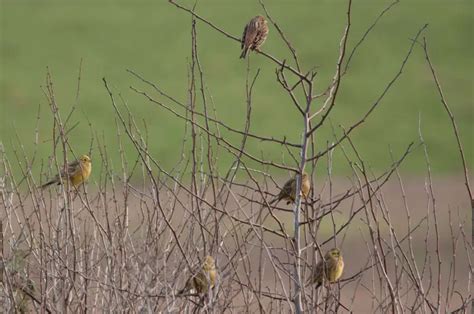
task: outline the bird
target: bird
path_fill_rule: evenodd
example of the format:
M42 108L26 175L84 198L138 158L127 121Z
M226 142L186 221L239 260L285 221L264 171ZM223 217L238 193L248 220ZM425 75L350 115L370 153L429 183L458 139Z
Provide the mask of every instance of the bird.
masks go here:
M200 271L194 274L187 280L184 288L177 293L182 294L194 290L198 294L207 294L210 288L214 288L216 282L217 272L215 265L215 261L213 257L208 255L204 259L202 267Z
M337 248L332 248L325 254L324 259L319 262L314 269L314 270L310 279L310 284L317 284L315 289L317 289L326 282L333 283L339 280L342 275L344 267L344 263L341 251Z
M296 175L287 181L282 188L277 196L269 203L277 203L281 200L286 200L287 205L295 201L296 193ZM311 187L309 176L305 173L303 173L301 183L301 191L304 198L307 198Z
M60 173L46 183L41 186L42 189L50 185L57 183L58 185L61 183L61 179L65 180L68 179L73 187L77 187L88 179L91 173L91 161L90 157L86 155L82 155L76 160L68 163L67 168L67 173L64 168Z
M241 46L242 52L239 58L245 58L250 50L259 50L259 49L265 41L267 37L269 31L266 19L262 15L258 15L253 18L250 21L245 27L241 40Z

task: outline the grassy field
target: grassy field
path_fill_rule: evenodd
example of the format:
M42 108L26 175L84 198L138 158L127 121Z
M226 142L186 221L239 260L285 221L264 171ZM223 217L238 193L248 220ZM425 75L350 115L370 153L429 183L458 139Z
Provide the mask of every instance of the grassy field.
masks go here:
M174 164L180 151L184 127L182 122L130 90L130 85L145 90L144 84L127 73L125 69L132 69L184 102L187 98L187 79L191 48L189 15L164 1L11 1L1 0L0 140L11 157L20 140L28 155L37 149L39 161L51 155L52 117L42 90L48 66L53 76L56 96L64 117L75 102L79 65L82 59L81 87L76 110L69 125L79 123L70 136L70 144L77 153L87 151L91 140L90 122L94 135L106 143L113 161L118 161L113 152L117 151L116 123L114 112L102 81L105 76L116 93L121 93L138 121L147 125L152 153L166 168ZM471 1L411 1L398 3L382 20L360 48L344 81L331 121L340 135L339 124L348 127L369 108L397 72L410 44L410 40L425 23L430 23L425 34L447 98L457 119L468 159L473 161L472 128L473 114L473 6ZM390 163L390 148L398 155L410 142L418 140L419 120L429 150L433 169L439 173L457 173L461 170L455 140L446 114L441 104L421 49L417 48L400 79L374 113L352 137L366 159L377 171ZM332 78L339 49L339 41L345 25L345 1L307 1L267 1L269 11L279 23L296 48L305 68L318 65L318 91L324 90ZM239 60L239 45L198 22L198 47L208 89L213 97L218 117L237 128L242 129L245 117L245 96L246 62ZM281 91L275 77L275 66L263 57L252 55L250 59L251 74L261 70L254 94L252 132L300 141L301 121L289 98ZM237 6L234 1L202 1L197 7L197 12L234 35L240 36L244 23L262 10L257 1L243 1ZM353 47L378 15L390 2L354 1L349 48ZM282 59L291 57L272 26L264 50ZM289 160L282 155L280 146L265 146L253 140L248 149L269 158ZM425 171L423 153L418 150L402 169L416 174ZM333 139L331 126L328 122L318 135L322 146ZM345 173L341 154L336 153L335 172ZM231 159L224 154L220 159L221 165L228 166ZM132 145L126 145L127 155L134 156ZM38 147L34 146L35 128L38 128Z

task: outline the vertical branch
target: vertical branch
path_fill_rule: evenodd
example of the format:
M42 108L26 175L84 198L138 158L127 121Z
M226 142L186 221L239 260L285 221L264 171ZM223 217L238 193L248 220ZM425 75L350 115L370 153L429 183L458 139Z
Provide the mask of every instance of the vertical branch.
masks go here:
M189 95L189 109L191 116L191 133L192 157L191 190L196 197L193 197L191 201L192 205L192 211L196 210L201 227L204 223L203 221L202 212L200 207L199 196L201 192L199 188L197 180L198 176L198 163L202 163L202 159L198 161L197 154L197 143L198 145L196 122L196 79L195 74L197 50L196 41L197 43L196 25L196 21L193 15L191 22L191 59ZM199 228L201 235L204 251L207 252L207 240L203 228Z
M296 313L303 313L302 303L301 252L301 232L300 227L301 195L301 190L302 176L307 160L308 141L310 136L319 126L311 128L310 123L315 114L311 115L311 105L315 97L313 97L313 83L315 76L313 73L310 81L301 79L301 86L302 92L305 97L306 107L304 111L303 120L304 126L303 130L300 155L299 174L296 180L296 190L294 210L294 235L293 242L295 254L294 270L295 292L294 303ZM336 69L336 72L328 101L332 99L331 107L333 106L340 82L340 78L341 66L344 59L348 36L351 23L351 7L352 1L349 0L347 11L347 24L341 40L339 58ZM297 64L299 64L296 54L294 56ZM305 81L308 85L308 91L305 87ZM323 116L320 125L325 120ZM329 115L329 109L325 116Z
M307 111L304 116L304 130L302 134L302 147L300 155L301 159L299 170L296 180L296 195L293 216L294 214L294 231L293 242L295 255L294 268L295 296L293 301L295 306L296 313L303 313L302 302L302 289L301 266L301 250L300 239L301 235L300 224L301 198L301 193L302 173L303 173L306 161L306 156L308 140L306 135L309 129L309 111Z
M470 199L471 207L471 218L472 216L471 226L474 226L474 198L470 183L467 163L466 160L457 125L454 115L451 110L444 95L441 85L433 65L429 56L426 38L423 38L423 42L422 46L424 51L425 57L432 74L435 84L443 105L450 119L457 144L462 163L465 183L466 188ZM471 245L474 245L474 228L471 228ZM473 301L473 309L474 307L474 299Z

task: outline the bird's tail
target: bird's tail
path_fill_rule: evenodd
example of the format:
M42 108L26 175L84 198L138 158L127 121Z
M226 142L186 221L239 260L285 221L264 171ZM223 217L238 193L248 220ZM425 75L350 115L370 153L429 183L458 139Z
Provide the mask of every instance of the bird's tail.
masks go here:
M183 288L182 289L178 291L176 295L182 295L189 291L190 289L190 279L187 280Z
M280 195L278 195L272 199L267 203L270 205L274 205L278 204L278 203L281 199Z
M53 179L44 184L39 187L42 189L43 189L55 183L57 183L57 180L55 179Z
M249 49L250 48L244 48L242 51L241 55L240 56L241 59L245 59L248 53Z

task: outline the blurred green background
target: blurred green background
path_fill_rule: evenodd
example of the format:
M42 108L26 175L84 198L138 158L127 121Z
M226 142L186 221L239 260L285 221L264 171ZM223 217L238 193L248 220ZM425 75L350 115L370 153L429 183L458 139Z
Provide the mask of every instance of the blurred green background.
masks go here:
M187 102L188 72L191 52L190 15L165 1L41 1L1 0L0 139L11 158L18 147L17 135L28 155L36 151L38 160L46 160L52 149L52 116L42 89L48 66L53 76L56 97L63 119L75 103L79 65L82 59L81 89L78 104L69 125L80 123L70 134L70 143L77 154L88 151L91 140L90 122L94 135L107 145L109 156L114 162L119 162L115 115L102 81L105 76L114 92L122 95L130 107L138 124L147 126L152 154L166 168L170 168L180 156L181 142L184 131L183 122L129 89L131 85L147 91L152 90L125 71L132 69L181 101ZM338 134L342 133L338 125L348 127L366 112L397 72L415 34L426 23L430 23L425 35L446 96L457 119L468 161L473 161L473 1L418 1L401 1L385 15L355 55L348 73L344 78L336 106L329 122L317 133L320 150L333 140L332 124ZM455 139L447 116L442 106L421 49L417 46L400 79L361 128L353 133L353 139L366 161L376 170L384 169L391 162L390 149L398 156L410 142L418 140L419 120L424 138L428 145L433 170L443 174L459 173L461 169ZM277 21L296 49L305 69L318 65L317 93L324 90L332 79L339 50L340 38L345 26L346 1L266 1L268 10ZM246 114L245 91L247 63L239 59L239 45L199 22L197 26L199 55L208 89L213 98L218 117L235 128L243 129ZM260 74L254 91L251 132L268 136L287 137L290 141L299 142L301 132L301 119L288 97L280 88L275 76L275 65L266 58L252 54L250 58L250 71L252 75L260 68ZM240 36L244 25L253 15L264 13L257 1L199 1L196 11L235 36ZM350 51L379 14L391 2L383 1L354 1L351 32L348 47ZM291 162L287 152L277 145L268 145L252 140L247 144L250 152L273 160ZM274 28L270 25L270 33L263 49L280 59L290 59L290 54ZM425 173L423 153L419 151L412 155L404 166L403 171L416 174ZM335 153L334 167L336 175L348 173L341 151ZM229 166L232 158L221 149L219 159L220 166ZM127 141L125 147L128 156L135 156L132 145ZM34 145L38 125L38 146ZM238 144L240 138L233 136L232 141ZM181 1L189 8L193 2ZM92 153L93 158L99 154L96 148ZM165 98L151 92L158 100Z

